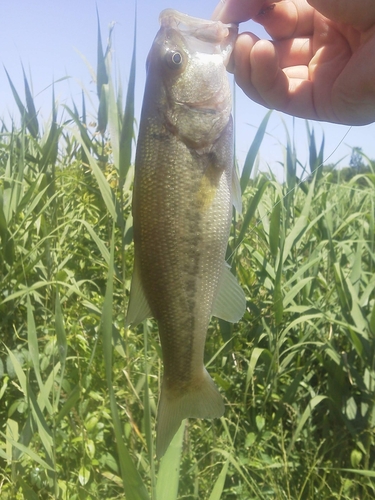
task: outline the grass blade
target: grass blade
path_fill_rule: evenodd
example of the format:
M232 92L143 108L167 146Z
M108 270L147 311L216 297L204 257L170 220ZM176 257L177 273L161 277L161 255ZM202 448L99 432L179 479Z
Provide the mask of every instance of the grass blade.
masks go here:
M373 335L375 336L375 301L374 303L370 319L370 329Z
M299 436L308 418L310 417L313 410L318 404L326 398L326 396L315 395L308 404L299 421L298 425L286 452L287 456L289 456L290 452Z
M31 135L36 139L38 135L39 130L39 126L37 116L37 114L34 102L30 89L28 81L26 77L25 72L23 66L22 67L24 82L25 91L27 110L27 127Z
M252 352L247 372L246 381L246 386L244 397L244 404L246 405L248 390L249 392L250 383L253 378L255 368L258 361L260 357L264 350L265 349L261 348L255 347Z
M57 342L59 358L60 358L61 372L60 380L61 380L60 384L59 384L55 400L55 408L58 408L62 383L65 371L65 364L67 353L67 342L64 321L63 313L61 307L59 291L58 287L56 288L55 307L55 326Z
M97 130L102 134L105 132L108 121L108 85L109 79L106 66L105 58L103 50L98 9L96 9L97 13L97 70L96 74L97 94L99 101Z
M20 98L15 87L14 86L12 81L5 67L4 67L13 95L21 115L23 121L25 119L27 115L27 111Z
M102 86L108 84L109 79L108 77L103 49L101 33L100 26L100 21L99 16L98 9L96 9L97 17L97 71L96 75L97 75L96 81L97 85L97 95L99 99L101 98Z
M165 454L161 460L156 487L157 500L176 500L178 495L178 491L180 468L180 463L182 450L183 438L186 422L184 419L181 425L170 444Z
M216 481L213 489L208 500L220 500L225 485L225 481L229 465L229 460L227 459Z
M117 214L117 205L115 197L104 175L96 161L89 151L83 140L79 136L78 134L74 134L76 138L81 145L84 150L97 181L99 188L108 211L115 221L118 219Z
M0 435L1 435L10 442L11 445L19 450L23 453L29 456L29 457L40 465L47 470L54 472L54 469L36 453L28 447L12 439L6 437L4 433L0 431Z
M261 123L257 131L246 157L240 181L241 193L243 194L245 190L251 175L260 146L263 139L268 122L272 112L270 109L266 114Z
M283 272L283 258L282 260L283 252L283 247L281 250L280 257L277 269L275 281L274 286L274 312L276 326L281 324L283 317L283 295L281 283Z
M120 155L119 168L120 186L124 184L131 162L132 145L134 130L133 131L134 123L134 112L135 90L136 64L136 18L135 16L134 29L134 37L132 58L127 92L125 108L120 139Z
M242 226L236 241L236 245L239 246L245 237L252 219L255 214L258 205L269 182L265 177L261 177L258 187L257 191L253 197L246 213L243 219Z
M43 400L44 405L48 410L51 415L52 413L52 408L45 390L45 387L42 380L40 372L39 357L39 351L37 335L34 317L29 294L27 296L27 315L28 337L28 345L29 351L33 366L40 390L40 394Z
M143 323L144 353L145 363L144 373L145 377L144 394L144 413L145 429L146 439L148 450L148 457L150 465L151 486L152 490L152 498L154 498L155 487L156 485L155 469L154 456L152 434L151 409L150 405L149 384L148 379L149 375L148 360L148 330L147 323L145 320Z
M285 243L283 255L283 263L288 257L292 258L291 251L299 240L300 240L305 231L308 224L308 220L305 215L301 215L297 220L295 224L285 240Z
M101 253L101 254L107 265L109 265L110 257L109 251L108 250L104 243L99 237L94 230L92 226L88 222L84 220L80 220L81 223L85 226L93 240L96 244Z
M113 288L114 266L114 229L113 227L110 255L110 263L108 271L108 275L105 298L103 307L101 327L103 342L105 370L113 424L119 458L121 474L123 482L124 490L127 500L149 500L149 496L138 471L133 462L122 435L122 427L119 416L112 382L112 337L113 317L112 313L113 303Z
M280 224L281 210L282 204L280 199L275 204L272 211L270 221L269 239L270 249L272 256L276 257L278 253L280 238Z
M53 446L54 446L53 437L50 429L42 412L42 408L40 407L36 398L31 388L30 384L28 384L28 392L29 402L32 410L33 418L37 425L38 430L38 434L42 442L47 455L47 461L53 469L53 457L54 459ZM45 397L43 401L45 403Z

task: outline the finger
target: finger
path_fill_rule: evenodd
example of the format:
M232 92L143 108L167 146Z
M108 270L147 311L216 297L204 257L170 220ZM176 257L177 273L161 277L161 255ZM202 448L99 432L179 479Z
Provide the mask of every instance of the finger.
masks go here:
M221 21L225 23L237 23L246 21L252 18L257 14L258 14L264 4L272 2L270 0L267 3L266 0L221 0L213 12L212 19Z
M295 39L277 41L273 43L277 56L279 65L281 69L289 68L289 72L294 67L307 66L309 65L313 56L312 46L312 42L310 38L297 38ZM236 58L236 62L234 63L234 56L231 61L230 72L234 72L234 64L235 64L237 68L242 64L246 67L249 63L250 53L253 47L260 39L253 34L248 32L246 33L242 33L238 38L235 46Z
M252 49L259 38L250 33L242 33L237 39L232 56L233 66L233 72L235 76L236 82L242 89L248 97L255 101L266 106L268 104L261 98L259 93L252 84L252 71L250 63L250 54Z
M375 4L374 0L358 0L354 2L353 0L307 0L311 6L330 19L335 21L351 25L360 30L367 30L375 24Z
M288 103L288 99L289 83L288 78L284 72L280 68L276 50L272 42L261 40L254 45L250 54L251 76L251 80L252 84L268 107L278 109L282 109L286 107Z
M313 56L313 45L310 37L305 37L303 38L297 38L286 40L282 40L273 42L274 47L278 58L280 68L284 69L285 68L304 65L304 66L308 66Z
M247 34L240 36L238 40L239 46L235 48L235 75L237 83L249 97L271 109L277 109L296 116L313 119L317 118L312 95L313 90L312 85L308 78L308 71L305 65L289 68L284 71L280 68L276 47L271 42L263 40L257 41Z
M279 39L302 36L311 36L313 31L314 9L304 0L222 0L215 9L212 18L226 23L233 22L237 23L253 19L264 27L273 39L280 40Z
M279 0L268 5L264 5L261 11L253 19L264 27L274 40L278 40L293 37L310 36L313 34L314 18L314 9L304 0Z
M335 82L333 97L333 105L337 111L338 119L343 123L347 123L357 125L367 124L375 121L375 39L372 39L363 45L361 50L356 52L347 62L338 76Z

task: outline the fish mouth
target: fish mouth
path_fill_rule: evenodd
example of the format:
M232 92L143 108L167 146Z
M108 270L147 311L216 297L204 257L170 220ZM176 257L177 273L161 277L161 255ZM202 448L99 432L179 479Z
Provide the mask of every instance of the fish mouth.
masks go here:
M222 54L225 66L228 61L238 34L238 24L225 24L219 21L208 20L194 17L188 15L177 11L173 9L164 9L159 16L159 21L162 28L171 28L180 32L185 39L190 49L195 50L197 42L201 42L205 45L199 44L199 51L203 51L209 53L218 53Z
M159 16L159 20L162 27L169 27L190 32L190 34L203 41L214 42L221 42L229 35L229 31L238 31L238 24L233 23L225 24L219 21L208 20L194 17L188 15L172 9L164 9Z

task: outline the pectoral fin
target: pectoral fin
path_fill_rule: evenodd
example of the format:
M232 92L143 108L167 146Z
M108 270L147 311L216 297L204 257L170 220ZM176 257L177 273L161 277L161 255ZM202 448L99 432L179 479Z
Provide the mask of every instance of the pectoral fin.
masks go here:
M212 315L229 322L234 323L239 321L243 315L246 309L246 298L243 290L238 283L235 277L230 271L229 267L224 262L223 271L219 283L218 292L213 307Z
M137 265L137 260L135 259L134 263L134 267L131 285L129 302L126 320L126 326L132 325L136 325L148 318L153 316L145 295L142 285L140 277L139 269Z

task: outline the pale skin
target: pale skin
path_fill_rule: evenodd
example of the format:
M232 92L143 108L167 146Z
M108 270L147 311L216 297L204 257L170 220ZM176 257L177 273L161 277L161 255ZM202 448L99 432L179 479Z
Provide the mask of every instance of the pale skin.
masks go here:
M273 40L261 40L252 33L243 33L238 37L232 57L232 70L238 84L250 98L266 107L304 118L350 125L364 125L375 121L375 0L227 0L218 4L213 15L214 19L227 23L234 22L238 23L251 19L262 24Z

